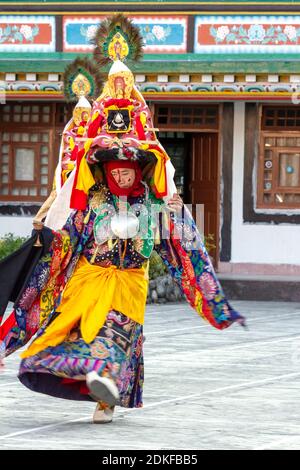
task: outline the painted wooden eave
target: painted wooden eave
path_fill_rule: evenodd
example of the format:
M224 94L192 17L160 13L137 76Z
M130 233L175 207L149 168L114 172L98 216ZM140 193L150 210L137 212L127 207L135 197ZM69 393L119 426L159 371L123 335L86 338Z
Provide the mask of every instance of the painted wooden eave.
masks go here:
M128 64L132 71L136 73L200 73L281 73L300 73L300 56L295 54L218 54L214 56L211 54L191 54L147 54L140 63ZM55 52L57 53L0 53L0 72L11 72L18 73L33 72L40 73L44 72L63 73L67 65L79 55L85 56L88 54L66 53ZM109 69L107 67L102 70L105 72Z
M146 4L155 5L164 3L171 4L200 5L237 5L241 4L248 5L264 5L281 4L283 5L300 4L300 0L211 0L207 1L201 0L101 0L101 2L98 0L57 0L0 0L0 5L60 5L79 4L88 5L99 4L99 3L112 5L121 4Z
M261 92L222 92L199 92L195 93L169 92L165 92L161 93L157 92L144 92L143 95L146 100L161 102L181 102L186 103L191 102L195 103L208 102L245 101L264 102L279 102L290 103L293 95L292 93L275 93L271 92L267 93ZM65 98L62 92L49 91L43 92L14 91L10 92L6 92L7 101L15 100L30 101L37 101L41 100L52 101L58 101L65 102Z
M185 8L188 6L194 7L201 6L209 7L210 6L232 6L232 7L241 5L252 6L264 6L281 5L285 6L292 5L300 5L300 0L211 0L207 1L199 0L101 0L101 2L98 0L60 0L62 1L54 0L0 0L0 5L13 7L18 6L60 6L60 7L72 5L96 6L100 4L104 6L131 6L163 6L163 4L170 6L174 5L179 7L183 4Z

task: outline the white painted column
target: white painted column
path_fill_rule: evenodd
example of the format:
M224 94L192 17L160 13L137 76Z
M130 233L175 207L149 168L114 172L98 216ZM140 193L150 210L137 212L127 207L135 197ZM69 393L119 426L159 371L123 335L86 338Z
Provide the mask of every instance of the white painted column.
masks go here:
M232 236L231 240L232 244L231 250L232 256L231 262L241 262L240 258L240 243L243 208L243 191L244 169L245 131L245 102L234 102L234 119L233 142L233 164L232 187Z

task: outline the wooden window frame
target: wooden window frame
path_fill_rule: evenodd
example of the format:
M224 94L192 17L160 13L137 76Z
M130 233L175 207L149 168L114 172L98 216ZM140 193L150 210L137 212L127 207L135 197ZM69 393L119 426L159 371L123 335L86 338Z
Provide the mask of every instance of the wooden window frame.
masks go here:
M9 112L3 111L0 117L0 123L3 128L7 126L14 125L20 127L32 126L36 127L52 127L54 124L53 110L55 110L53 103L45 102L12 102L8 101L4 106L20 106L20 112L14 113L21 116L19 121L13 121L13 107ZM37 121L22 121L22 115L30 115L30 110L29 113L23 111L27 107L31 108L36 106L39 108L37 112L32 112L31 114L37 116ZM43 122L43 112L42 107L47 107L45 106L49 107L49 122ZM4 115L9 115L9 120L7 121L3 119Z
M54 130L49 128L49 126L40 127L34 126L31 132L28 126L22 126L18 126L16 132L21 134L26 133L30 134L35 133L39 134L46 133L48 134L48 142L38 141L40 142L13 142L11 136L14 132L12 126L2 126L0 134L0 145L7 144L9 145L9 159L8 164L9 168L8 173L9 176L8 183L3 184L8 187L9 194L0 194L0 202L42 202L46 199L52 188L53 178L55 167L57 163L54 159L56 154L53 143L53 134ZM33 149L35 154L34 169L34 181L16 180L15 177L15 150L18 148L26 148ZM47 163L48 170L47 174L43 175L48 177L48 184L40 184L41 172L41 157L40 150L43 145L48 146L48 165ZM17 186L18 188L27 187L37 188L37 195L12 195L12 189ZM8 133L10 137L9 141L3 141L1 137L3 133ZM43 195L39 194L42 187L47 188L47 194ZM1 180L0 182L0 188L2 185ZM0 154L0 162L2 157ZM56 158L58 159L58 154Z
M8 202L17 203L29 202L36 203L41 203L46 199L52 188L54 173L58 161L61 136L64 127L72 115L72 105L66 105L62 102L34 101L27 102L7 101L6 105L11 106L11 109L5 113L9 115L9 121L3 121L3 112L0 116L0 145L9 144L8 163L8 174L9 178L8 183L3 183L4 186L8 186L9 195L0 194L0 202L4 203ZM35 145L35 159L34 166L35 178L34 182L30 181L16 181L14 177L14 172L15 148L33 148ZM38 115L38 122L22 122L22 115L19 122L13 122L12 118L14 110L14 106L20 106L20 113L21 115L25 107L39 106L39 110L35 110L33 114ZM12 133L40 134L44 133L48 133L48 142L44 142L42 139L37 142L31 141L29 136L29 142L18 141L12 142ZM11 192L13 186L24 187L37 187L37 195L12 195ZM48 147L48 170L47 174L41 174L41 160L43 156L41 152L43 144ZM49 122L43 122L42 118L44 105L49 107ZM48 184L41 184L41 176L48 176ZM4 142L1 137L5 133L9 134L9 140ZM47 188L47 194L43 195L39 194L42 187ZM0 152L0 161L3 158ZM0 179L0 187L3 185Z
M38 145L28 142L24 143L16 142L12 144L12 157L9 163L9 171L12 176L11 181L8 186L13 185L11 186L17 185L21 187L28 187L28 185L39 186L38 179L39 174L38 169L40 170L40 163L37 158L38 154ZM34 180L16 180L15 177L16 150L20 148L21 149L29 149L34 151Z
M300 131L283 131L281 128L281 131L273 132L265 130L260 130L259 143L258 171L257 184L257 209L273 209L277 210L284 209L300 209L300 202L298 203L293 202L289 203L286 202L279 205L274 202L274 196L272 202L268 203L264 202L264 194L268 193L274 195L277 193L294 194L300 194L300 185L298 189L289 187L280 186L273 183L278 182L279 172L279 154L284 152L287 153L300 153L300 149L297 147L270 147L273 151L273 156L272 161L273 165L272 178L272 189L268 191L264 187L265 156L264 151L265 151L265 147L264 143L266 138L279 138L280 136L285 138L292 137L300 138Z
M155 103L154 124L161 131L173 131L196 132L201 130L203 132L209 132L213 131L218 132L219 128L219 122L220 118L219 113L219 104L210 104L206 105L202 104L201 105L197 104L181 103L171 104L165 103ZM209 109L215 109L215 122L212 124L207 124L201 125L198 123L193 123L193 118L200 118L194 114L196 109L203 109L204 113ZM186 124L181 121L176 123L170 121L171 117L175 117L171 113L173 109L177 108L181 108L179 109L187 108L191 109L191 123ZM163 115L166 117L167 123L159 123L159 118L162 114L159 114L159 107L163 107L167 108L167 113ZM179 113L177 117L179 118L184 117Z
M266 111L272 109L278 112L283 109L287 111L291 110L300 112L300 108L295 105L284 105L282 106L273 104L275 105L266 105L261 107L261 120L260 118L261 125L260 129L263 131L272 132L277 131L282 132L283 127L286 133L290 131L295 132L300 131L300 123L297 130L297 125L293 126L288 126L290 125L283 126L279 124L272 126L266 126L265 122L267 118ZM295 118L286 116L284 117L280 117L276 116L275 120L279 119L286 120ZM298 120L300 121L300 115L294 119Z
M1 138L1 133L5 132L10 134L14 131L8 127L1 130L0 137L0 146L3 143L10 145L9 154L9 180L7 184L5 184L9 189L9 195L0 194L0 201L5 202L9 201L14 202L42 202L46 199L52 188L54 170L55 168L53 144L53 130L45 127L34 127L34 133L47 133L49 136L49 142L14 142L10 140L4 143ZM15 180L15 170L14 166L15 162L15 148L26 148L33 149L35 154L34 169L34 181ZM40 184L41 172L41 156L39 152L42 145L47 145L48 149L48 172L44 175L48 177L48 184ZM15 195L11 194L13 186L24 187L33 187L37 188L37 195ZM26 127L18 127L17 132L21 134L24 133L30 133ZM47 194L41 195L39 194L41 187L47 187ZM0 181L0 187L2 184Z

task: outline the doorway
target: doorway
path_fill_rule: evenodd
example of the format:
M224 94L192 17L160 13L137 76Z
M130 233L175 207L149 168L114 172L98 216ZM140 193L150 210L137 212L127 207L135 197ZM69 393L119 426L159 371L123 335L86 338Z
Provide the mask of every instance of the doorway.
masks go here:
M161 143L167 152L175 168L175 183L181 196L186 204L191 204L194 219L196 214L196 206L200 204L204 205L204 235L209 248L209 253L215 267L217 266L219 251L219 177L218 150L218 132L197 132L199 133L168 131L160 131L158 137Z
M219 255L219 176L218 153L218 133L206 132L208 133L198 133L192 135L192 149L190 162L189 195L190 203L194 205L201 204L204 206L204 234L206 238L206 243L209 247L209 253L216 268Z
M186 203L189 197L188 191L189 169L189 158L191 146L191 134L182 132L177 132L169 131L167 132L159 132L158 138L169 156L175 168L175 182L178 192Z

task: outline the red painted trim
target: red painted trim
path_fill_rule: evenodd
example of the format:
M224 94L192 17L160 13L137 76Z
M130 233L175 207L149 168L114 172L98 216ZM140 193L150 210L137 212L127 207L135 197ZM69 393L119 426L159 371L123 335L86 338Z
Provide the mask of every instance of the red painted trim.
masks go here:
M146 100L165 101L191 101L195 102L200 101L254 101L286 101L291 99L290 95L276 96L269 94L265 95L257 94L259 95L239 96L235 95L235 96L230 95L226 96L222 94L218 95L217 94L211 95L209 93L201 95L191 95L179 96L177 97L173 95L159 95L143 93L143 95Z
M274 95L270 93L262 94L264 93L260 93L244 96L246 95L234 95L228 94L228 96L221 94L214 94L206 93L202 95L194 94L188 94L183 96L179 94L177 95L161 94L157 95L152 93L143 93L144 98L148 100L176 102L181 101L187 102L188 101L198 102L205 101L250 101L287 101L291 99L291 94L283 94L282 96ZM49 94L40 92L42 93L26 94L12 93L6 94L6 100L34 100L39 100L59 101L64 102L65 100L63 94Z

